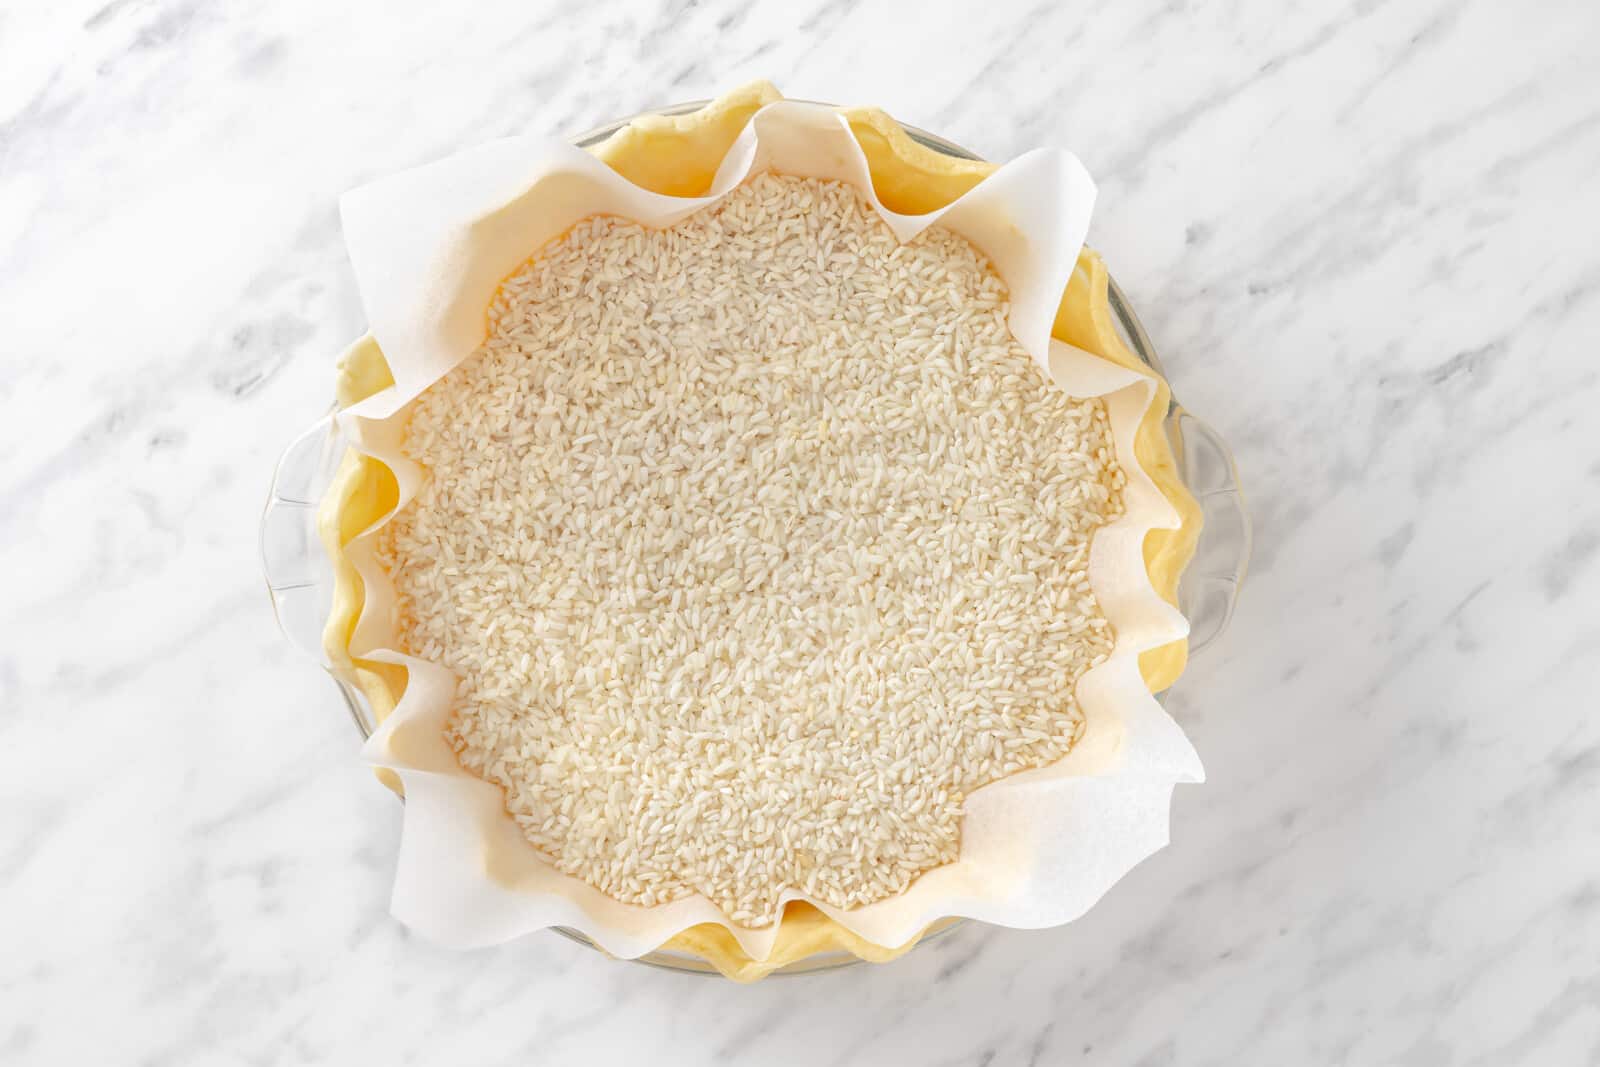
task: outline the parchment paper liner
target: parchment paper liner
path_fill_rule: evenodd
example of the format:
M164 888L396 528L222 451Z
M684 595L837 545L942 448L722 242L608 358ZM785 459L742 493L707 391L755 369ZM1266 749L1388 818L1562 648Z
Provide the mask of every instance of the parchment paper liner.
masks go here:
M425 476L399 449L405 404L476 349L486 335L485 311L499 282L539 247L584 216L612 212L654 226L669 225L722 197L748 174L764 169L849 182L862 190L902 242L936 221L960 233L987 254L1012 291L1012 331L1061 388L1076 396L1103 396L1127 482L1125 515L1095 534L1089 580L1118 637L1112 657L1082 678L1077 692L1087 720L1084 738L1062 762L986 786L968 797L959 861L924 874L905 894L865 907L842 911L791 893L876 945L902 945L938 918L961 915L1013 927L1046 927L1075 919L1132 866L1166 843L1171 786L1202 778L1198 760L1181 732L1150 695L1138 668L1138 654L1183 637L1187 623L1152 587L1141 549L1148 530L1177 528L1180 517L1134 458L1134 435L1157 393L1158 380L1052 339L1049 329L1086 231L1094 187L1074 157L1057 151L1034 151L1000 168L947 207L919 217L895 214L876 200L867 164L847 122L831 109L782 100L760 110L733 144L705 197L668 197L633 186L590 155L556 140L514 137L354 190L342 202L347 240L374 336L388 361L395 383L339 414L351 442L394 471L403 508ZM403 922L436 940L461 947L496 943L548 925L576 928L615 956L635 957L702 922L723 925L752 959L766 959L778 927L739 928L702 896L648 909L622 904L548 865L505 812L501 790L462 771L441 734L455 682L446 670L396 651L393 590L373 554L375 535L392 510L344 548L366 587L364 604L348 644L352 657L404 666L410 675L403 698L364 749L372 764L398 773L408 799L392 910Z

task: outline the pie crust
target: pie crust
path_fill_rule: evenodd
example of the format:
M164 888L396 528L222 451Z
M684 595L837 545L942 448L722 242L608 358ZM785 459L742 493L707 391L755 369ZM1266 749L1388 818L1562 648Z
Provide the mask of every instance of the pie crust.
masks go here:
M1176 510L1181 522L1175 529L1151 529L1144 539L1143 554L1152 585L1163 598L1175 605L1179 577L1192 556L1201 526L1201 509L1182 483L1163 424L1171 402L1169 386L1125 345L1118 332L1108 298L1109 276L1099 255L1085 247L1058 308L1052 331L1053 337L1154 379L1156 387L1135 437L1135 459ZM379 723L395 708L407 684L404 667L352 657L348 645L364 602L362 580L344 554L344 546L396 508L399 488L391 471L380 461L353 450L345 455L318 510L318 528L334 568L334 592L323 643L334 671L362 689ZM690 114L640 117L589 150L629 181L658 193L680 196L704 195L730 146L756 111L781 97L771 85L761 81L735 91ZM841 108L865 154L877 194L887 207L905 214L924 214L952 202L998 168L996 164L944 155L913 140L892 118L875 108ZM866 941L804 902L791 902L782 915L770 956L752 960L726 928L710 923L688 928L667 941L661 948L702 957L727 977L748 982L816 954L845 952L875 963L890 960L909 950L921 936L950 922L941 921L903 945L888 947ZM369 335L355 342L340 358L336 391L337 406L343 409L394 383L378 344ZM1184 669L1187 643L1183 638L1140 654L1140 672L1153 693L1169 687ZM401 784L391 771L379 770L380 779L399 794Z

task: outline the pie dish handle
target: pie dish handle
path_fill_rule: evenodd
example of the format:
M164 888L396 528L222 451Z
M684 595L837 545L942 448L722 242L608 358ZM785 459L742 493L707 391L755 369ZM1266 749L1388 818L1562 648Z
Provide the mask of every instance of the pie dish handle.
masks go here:
M263 570L278 625L293 646L323 667L330 666L322 644L322 632L332 603L333 571L317 531L317 509L345 445L330 412L293 440L281 455L275 467L268 497L260 519L259 542Z
M1194 557L1184 571L1178 589L1179 607L1190 622L1189 654L1200 654L1220 637L1229 625L1247 569L1252 543L1252 530L1233 456L1222 438L1209 425L1178 406L1169 415L1168 428L1184 482L1201 507L1204 521Z

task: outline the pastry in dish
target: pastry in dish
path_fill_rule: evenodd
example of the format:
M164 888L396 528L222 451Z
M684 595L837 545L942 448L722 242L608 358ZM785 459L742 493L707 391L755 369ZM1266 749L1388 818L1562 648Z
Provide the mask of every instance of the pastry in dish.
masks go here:
M671 229L652 232L617 218L591 218L539 251L500 287L484 347L414 402L405 450L430 473L426 486L387 526L381 556L397 591L406 651L449 666L462 681L448 733L464 768L500 786L525 837L563 871L626 903L650 905L701 892L741 926L779 925L772 956L754 962L720 925L692 927L669 943L746 978L828 948L882 960L906 948L871 945L802 902L779 903L784 889L842 908L890 897L957 852L963 794L1000 777L1059 760L1079 737L1073 686L1112 643L1085 576L1093 531L1118 513L1123 475L1099 403L1054 391L1006 329L1006 288L972 246L938 226L901 247L848 186L767 174ZM686 117L636 122L596 149L603 161L644 188L681 195L702 192L745 120L774 94L759 86ZM394 479L380 462L352 453L323 509L324 533L341 572L328 649L384 715L405 687L403 668L349 658L348 641L363 591L339 549L396 502ZM962 195L992 168L923 150L880 112L847 112L881 199L898 212L923 213ZM1185 518L1179 530L1150 532L1144 550L1152 583L1170 601L1197 528L1194 505L1175 478L1159 423L1167 401L1160 387L1135 440L1135 457ZM1117 363L1135 365L1111 328L1100 260L1086 251L1057 312L1055 336ZM354 348L343 366L340 402L347 405L387 383L381 352L371 343ZM1145 652L1140 667L1153 690L1167 686L1182 666L1182 642Z

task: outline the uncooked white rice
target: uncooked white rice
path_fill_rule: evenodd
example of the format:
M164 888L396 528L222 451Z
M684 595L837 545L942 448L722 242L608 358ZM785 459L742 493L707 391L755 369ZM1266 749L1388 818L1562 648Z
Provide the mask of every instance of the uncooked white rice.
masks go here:
M560 868L621 901L651 906L699 891L745 926L769 925L787 888L844 908L899 894L921 873L957 858L963 796L994 779L1059 760L1083 731L1074 685L1114 642L1086 580L1091 534L1121 510L1122 480L1102 403L1072 400L1050 385L1008 330L1005 286L968 242L937 226L904 248L850 186L764 174L668 231L596 216L543 248L501 287L485 346L415 402L406 446L432 477L390 525L384 557L400 595L403 645L461 677L448 735L464 768L500 786L525 836Z

